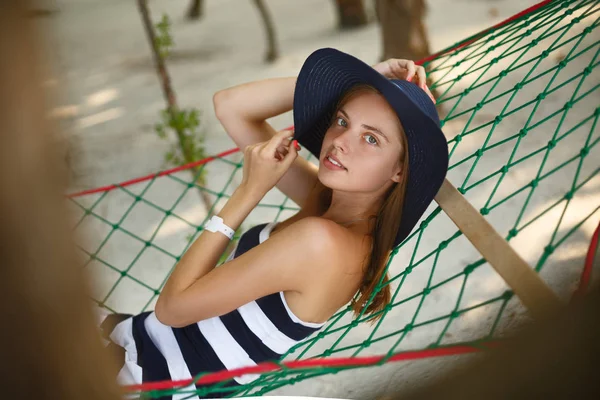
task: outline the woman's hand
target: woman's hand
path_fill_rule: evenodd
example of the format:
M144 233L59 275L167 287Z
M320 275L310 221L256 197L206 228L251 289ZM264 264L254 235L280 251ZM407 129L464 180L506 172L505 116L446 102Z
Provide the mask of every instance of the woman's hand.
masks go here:
M247 146L244 150L244 155L243 178L240 186L262 197L275 186L289 168L298 155L298 153L301 149L296 140L291 140L294 134L294 130L284 130L275 134L270 140Z
M427 85L426 80L426 73L424 67L420 65L416 65L414 61L401 59L389 59L373 66L374 69L389 79L403 79L411 82L415 77L416 79L415 83L425 91L430 97L434 103L436 102Z

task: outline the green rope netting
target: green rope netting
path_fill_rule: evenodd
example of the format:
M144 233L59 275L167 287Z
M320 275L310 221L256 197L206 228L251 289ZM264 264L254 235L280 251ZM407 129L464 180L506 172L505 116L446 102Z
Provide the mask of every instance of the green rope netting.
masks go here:
M600 12L599 0L554 1L509 23L462 42L469 44L444 53L428 63L450 150L449 179L559 295L566 297L574 288L561 286L561 282L573 281L581 270L584 251L578 246L588 238L586 222L597 219L600 206L600 161L598 122L600 114L599 29ZM341 309L320 332L289 351L284 360L318 357L356 357L376 354L385 356L379 364L410 350L436 349L465 342L475 346L498 336L526 312L516 297L434 202L414 232L394 251L388 263L393 299L378 322L371 324L363 317L353 318L350 308ZM76 224L84 263L95 278L95 298L100 306L112 311L135 313L151 309L171 269L200 232L205 221L224 204L241 179L242 153L234 152L191 169L156 175L149 179L103 191L69 197L79 218ZM233 390L224 382L189 393L207 397L221 392L230 395L263 394L279 387L316 376L338 372L342 367L292 369L284 367L264 373L252 383ZM275 189L267 195L236 234L235 239L254 224L282 220L299 209ZM146 392L150 397L183 391ZM196 176L206 176L204 184L198 184Z

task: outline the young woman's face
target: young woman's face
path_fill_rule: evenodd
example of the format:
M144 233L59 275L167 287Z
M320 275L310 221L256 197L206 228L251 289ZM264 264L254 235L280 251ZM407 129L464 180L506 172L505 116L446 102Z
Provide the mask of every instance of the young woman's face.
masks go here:
M399 182L402 178L400 162L400 156L403 150L401 139L402 130L398 117L392 108L380 94L369 91L360 91L350 97L340 108L334 116L332 124L326 132L321 150L318 177L325 186L335 190L362 192L377 192L385 190L395 182ZM328 159L328 155L333 157L342 164L343 168L335 167Z

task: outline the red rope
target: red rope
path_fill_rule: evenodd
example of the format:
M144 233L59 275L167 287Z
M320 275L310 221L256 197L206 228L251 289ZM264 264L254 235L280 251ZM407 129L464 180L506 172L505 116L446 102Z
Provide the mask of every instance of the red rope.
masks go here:
M167 175L205 164L218 158L221 158L233 153L237 152L240 148L235 148L223 152L213 156L208 157L198 161L181 166L159 172L159 173L152 174L140 177L117 184L110 185L82 191L67 195L67 197L72 198L96 193L101 192L110 191L120 187L124 187L139 183L148 180Z
M589 285L591 278L594 261L597 252L600 233L600 222L594 233L590 242L589 248L586 256L584 268L582 272L578 288L573 295L573 300L578 300L582 298Z
M305 368L352 367L370 366L375 365L385 359L385 356L374 356L343 358L319 358L285 362L280 365L272 362L262 363L252 367L247 367L231 370L225 370L205 375L198 380L196 384L210 384L232 379L237 376L248 374L258 374L288 368L296 370ZM497 341L480 342L476 347L472 345L458 345L398 353L387 359L386 362L414 360L434 357L455 355L472 353L497 346ZM124 388L130 391L137 391L162 390L186 387L195 382L193 378L183 380L173 381L167 380L127 386Z

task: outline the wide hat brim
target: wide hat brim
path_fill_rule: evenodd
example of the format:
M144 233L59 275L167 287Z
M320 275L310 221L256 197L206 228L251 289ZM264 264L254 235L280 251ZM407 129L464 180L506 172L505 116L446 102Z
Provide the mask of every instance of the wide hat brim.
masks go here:
M345 92L357 84L369 84L380 92L396 112L405 132L408 146L408 171L406 192L400 226L393 246L400 244L411 232L437 193L446 175L448 164L448 147L446 139L440 128L439 118L434 104L425 92L415 84L404 80L389 80L364 62L350 55L331 48L324 48L316 51L309 56L302 67L296 82L293 109L295 133L293 137L319 159L323 139L329 126L338 101Z

